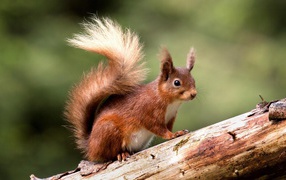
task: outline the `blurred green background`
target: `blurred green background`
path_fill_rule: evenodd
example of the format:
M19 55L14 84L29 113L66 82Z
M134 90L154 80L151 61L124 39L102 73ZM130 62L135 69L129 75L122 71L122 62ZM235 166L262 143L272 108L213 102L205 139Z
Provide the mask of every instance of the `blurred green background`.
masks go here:
M84 71L88 71L102 57L68 46L65 40L75 33L81 32L81 23L93 14L100 16L108 16L117 21L124 27L128 27L139 34L145 47L146 59L151 70L148 81L152 80L159 74L159 63L157 56L161 44L169 48L176 66L184 66L186 57L190 47L195 46L197 54L197 60L193 73L196 80L199 94L194 101L184 104L180 109L174 130L183 129L195 130L250 110L260 101L259 94L267 100L286 98L286 80L285 70L286 64L285 58L286 50L286 1L280 0L275 1L259 0L208 1L194 0L147 0L143 1L121 0L98 1L86 0L81 1L71 0L58 1L54 0L41 0L11 1L3 0L0 4L0 133L0 179L28 179L32 173L40 177L46 177L69 170L74 169L82 158L80 152L76 150L71 132L65 127L68 123L63 119L63 112L69 89L80 79Z

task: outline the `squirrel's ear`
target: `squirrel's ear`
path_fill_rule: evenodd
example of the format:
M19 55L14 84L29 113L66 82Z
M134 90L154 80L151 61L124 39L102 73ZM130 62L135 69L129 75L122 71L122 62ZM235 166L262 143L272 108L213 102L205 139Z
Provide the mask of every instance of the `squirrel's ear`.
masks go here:
M187 66L186 64L187 70L188 68L190 72L193 68L195 63L195 57L196 59L195 55L195 51L193 47L190 49L190 51L187 56Z
M164 81L168 80L168 79L170 75L174 70L172 59L172 58L169 52L166 48L162 48L161 53L161 77Z

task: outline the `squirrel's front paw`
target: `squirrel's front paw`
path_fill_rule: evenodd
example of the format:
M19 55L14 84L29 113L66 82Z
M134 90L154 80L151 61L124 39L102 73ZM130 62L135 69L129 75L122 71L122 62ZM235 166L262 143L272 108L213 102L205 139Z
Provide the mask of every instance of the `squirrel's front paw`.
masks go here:
M183 130L181 130L174 133L174 137L172 138L175 138L186 134L190 132L189 131L185 129Z

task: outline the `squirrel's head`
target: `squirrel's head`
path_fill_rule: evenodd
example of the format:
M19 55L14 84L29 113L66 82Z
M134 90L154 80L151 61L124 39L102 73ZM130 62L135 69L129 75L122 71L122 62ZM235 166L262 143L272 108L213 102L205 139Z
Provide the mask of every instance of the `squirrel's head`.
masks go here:
M159 87L160 91L168 97L172 99L169 100L174 101L179 100L181 101L190 100L194 99L197 93L195 85L195 81L190 72L193 69L195 61L195 53L193 48L191 48L187 58L186 68L177 68L173 66L173 63L172 58L170 54L166 48L163 48L161 54L161 74L159 78Z

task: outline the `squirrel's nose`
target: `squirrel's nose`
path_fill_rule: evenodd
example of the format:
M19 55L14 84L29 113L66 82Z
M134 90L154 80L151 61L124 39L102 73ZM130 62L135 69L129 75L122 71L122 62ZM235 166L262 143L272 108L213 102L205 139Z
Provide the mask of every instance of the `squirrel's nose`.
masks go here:
M197 93L197 91L195 90L193 90L190 95L191 99L194 99L196 97Z

